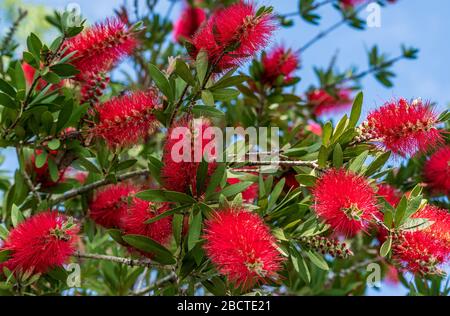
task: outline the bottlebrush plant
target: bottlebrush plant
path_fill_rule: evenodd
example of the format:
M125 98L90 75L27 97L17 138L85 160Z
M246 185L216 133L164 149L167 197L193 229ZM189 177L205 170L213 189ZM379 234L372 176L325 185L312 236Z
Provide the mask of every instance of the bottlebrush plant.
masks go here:
M299 79L309 62L303 54L308 48L334 31L336 25L298 47L289 47L274 35L278 28L295 27L292 14L283 15L277 9L246 0L206 1L180 1L180 17L155 12L155 1L147 1L145 11L123 5L114 15L91 25L69 12L56 12L46 19L61 34L48 44L33 32L22 45L16 45L15 32L27 13L23 10L0 43L0 147L14 153L19 165L11 177L0 177L0 295L91 295L364 295L368 287L369 264L379 264L380 278L402 283L412 295L447 295L450 291L445 270L450 258L450 236L449 191L450 165L449 112L440 113L431 96L407 95L378 104L376 109L368 109L369 100L364 100L362 79L372 74L385 87L391 87L396 62L418 58L418 49L402 46L400 56L390 59L375 46L368 51L369 69L359 72L337 70L333 60L329 68L314 67L318 83L308 86ZM365 22L358 16L368 1L324 1L302 0L295 15L312 24L327 23L320 20L319 7L331 5L342 14L341 24L364 30ZM234 129L261 131L263 127L277 127L278 148L273 149L272 139L255 147L245 136L222 139L212 132ZM75 286L68 281L71 263L80 265L80 283ZM396 1L379 1L384 6Z

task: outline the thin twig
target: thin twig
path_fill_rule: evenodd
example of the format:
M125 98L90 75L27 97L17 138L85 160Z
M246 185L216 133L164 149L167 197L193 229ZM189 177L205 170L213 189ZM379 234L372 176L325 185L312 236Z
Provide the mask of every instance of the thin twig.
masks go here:
M132 267L139 267L156 268L161 268L166 267L147 259L136 259L126 258L108 255L82 253L78 251L72 256L82 259L89 259L107 261L123 264Z
M55 205L77 196L93 190L106 185L113 183L113 180L106 178L78 188L68 191L59 197L51 201L51 205ZM147 169L142 170L134 171L118 176L116 180L119 182L127 180L133 178L141 176L147 176L151 172Z
M139 296L144 295L151 291L159 288L163 285L167 283L172 282L176 279L176 274L173 272L168 275L158 280L153 284L146 287L132 294L135 296Z
M299 53L303 53L303 52L314 44L321 39L325 37L341 26L347 23L348 20L353 18L359 14L366 6L365 3L357 8L350 14L348 15L344 14L344 17L339 21L323 31L322 31L310 40L298 50Z
M320 168L316 161L250 161L246 162L244 161L241 163L245 163L246 165L255 166L269 166L273 165L290 166L299 166L310 167L316 169L320 169Z

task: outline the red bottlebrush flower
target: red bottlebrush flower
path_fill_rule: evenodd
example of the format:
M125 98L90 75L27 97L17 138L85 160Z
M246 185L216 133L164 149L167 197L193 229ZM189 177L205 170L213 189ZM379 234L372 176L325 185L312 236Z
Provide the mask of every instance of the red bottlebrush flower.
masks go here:
M194 7L187 5L183 10L181 15L174 25L174 37L176 41L181 43L185 40L191 39L205 21L207 17L205 12L203 9Z
M377 203L375 192L366 179L351 172L342 169L338 170L331 170L325 173L317 182L313 192L315 202L314 209L318 216L325 220L336 232L351 236L367 228L374 215L380 218Z
M110 147L124 147L134 145L140 140L148 136L153 130L157 123L157 121L152 112L158 107L158 98L156 93L151 90L147 92L140 91L114 98L103 104L96 106L98 112L99 120L93 131L94 135L97 135L104 139Z
M258 191L259 187L257 183L252 183L254 184L250 185L247 189L242 192L242 197L245 202L248 203L252 204L258 197ZM241 182L241 180L237 178L228 178L226 182L230 185L236 184Z
M386 276L385 279L386 283L390 284L391 285L396 285L400 283L399 277L399 273L396 267L389 265L387 268Z
M215 70L219 72L237 66L256 53L262 48L267 45L268 40L275 28L273 17L269 14L263 14L256 17L256 9L254 5L242 1L223 9L217 10L214 14L200 29L193 38L190 53L194 59L201 50L207 51L210 63L217 65Z
M206 241L204 247L208 256L217 267L220 273L224 275L233 283L246 289L251 288L260 283L267 283L268 279L276 277L281 267L282 258L275 245L275 238L271 235L270 230L259 216L251 213L243 209L227 209L215 213L214 217L206 222L205 235L203 236Z
M75 37L69 39L64 46L66 55L76 52L72 59L72 63L81 73L75 77L78 80L85 80L85 75L92 73L101 73L110 71L122 58L130 54L138 44L135 35L121 19L117 18L111 18L102 23L94 25Z
M386 201L394 207L398 207L397 206L401 199L401 192L395 188L387 184L379 184L378 187L377 195L384 198Z
M432 192L438 194L442 193L446 195L450 195L450 146L447 146L440 149L432 155L430 157L427 161L424 166L423 175L426 182Z
M140 190L132 185L123 183L121 184L113 185L106 187L98 192L90 205L90 217L98 224L106 228L115 228L119 227L121 223L121 219L126 213L128 206L128 198L133 194Z
M46 273L53 268L62 266L75 251L78 238L77 234L79 229L77 225L73 224L71 220L64 216L52 211L48 211L33 216L21 223L14 229L10 233L9 237L5 242L3 249L12 251L10 257L4 264L8 269L18 272Z
M427 219L433 223L433 224L420 232L425 233L441 240L447 249L448 252L450 252L450 213L446 210L441 209L435 206L428 205L416 213L411 217L416 218L423 218Z
M292 76L295 71L299 68L299 59L298 55L291 50L284 47L280 46L277 47L266 55L264 55L262 60L263 68L262 79L261 77L262 82L271 86L275 85L279 77L283 77L283 83L288 83L292 80Z
M299 187L300 186L298 182L295 177L297 174L295 171L291 170L290 170L284 174L285 183L285 187L289 190L293 190Z
M111 78L103 73L98 74L94 73L88 73L83 76L85 80L80 83L81 87L80 94L81 92L81 103L84 103L88 102L92 104L98 103L99 99L103 94L103 92L106 88Z
M306 128L306 129L312 133L320 137L322 136L323 130L322 131L322 126L316 122L312 121L311 120Z
M217 166L215 161L216 155L215 149L209 150L209 145L214 142L214 138L207 135L208 130L211 126L209 121L204 119L198 120L183 120L177 123L169 130L166 142L164 147L163 160L164 166L161 171L161 175L163 179L165 188L169 190L197 195L197 193L201 194L203 192L197 192L197 172L203 157L207 156L208 167L207 178L205 182L205 187L207 187L209 181L209 177L213 174Z
M343 88L337 90L335 96L331 95L326 91L322 89L317 89L312 91L307 94L308 103L312 105L314 114L318 116L325 115L331 113L343 111L351 107L352 103L351 90Z
M136 198L135 197L128 209L122 217L120 227L125 234L132 234L145 236L163 245L169 241L172 233L172 217L168 216L149 224L144 223L152 218L161 214L171 209L167 203L162 204L158 204L146 201Z
M366 140L379 141L386 149L391 151L398 155L405 156L425 151L430 148L435 146L442 141L442 136L440 132L436 127L438 122L438 118L429 103L424 103L420 100L409 102L404 99L387 103L379 109L371 113L368 117L367 121L360 127L361 137Z
M440 209L434 206L427 205L426 207L413 215L413 218L423 218L429 220L432 224L423 230L404 233L393 240L393 258L403 265L405 269L413 273L430 274L440 273L439 266L447 262L450 255L450 214L445 210Z
M22 68L24 73L25 79L28 85L30 86L32 85L34 81L34 77L36 72L36 69L32 67L32 66L25 62L22 63ZM36 87L37 90L42 90L47 84L46 80L40 79Z
M342 5L344 9L348 9L352 8L356 6L364 3L368 1L366 0L339 0L340 4Z
M34 154L31 155L29 160L26 165L27 172L31 175L35 183L41 184L42 188L50 188L54 186L63 181L66 168L59 170L59 176L56 181L52 180L49 169L48 160L49 159L55 160L58 153L57 151L52 151L48 153L45 164L38 168L36 165L36 157L40 155L43 151L41 149L37 149Z

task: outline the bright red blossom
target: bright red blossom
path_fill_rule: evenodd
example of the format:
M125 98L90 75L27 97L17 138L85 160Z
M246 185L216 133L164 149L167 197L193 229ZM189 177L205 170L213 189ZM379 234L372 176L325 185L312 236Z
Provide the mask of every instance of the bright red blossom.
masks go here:
M373 216L381 217L378 210L376 196L374 190L365 178L341 169L339 170L331 170L325 173L317 182L313 192L315 202L314 209L318 216L325 220L336 232L351 236L367 228L370 222L374 220Z
M282 83L288 83L292 80L292 76L294 72L298 69L299 65L299 59L298 55L291 50L286 48L282 46L278 46L262 58L262 62L263 66L262 82L271 86L275 85L280 75L283 79Z
M390 185L386 184L379 184L378 187L377 195L384 198L388 203L395 207L397 206L401 199L401 193L395 188Z
M405 156L425 151L430 148L435 146L442 141L442 136L440 132L436 127L438 120L437 116L429 103L424 103L420 100L409 102L404 99L398 99L400 100L387 103L379 109L373 112L369 115L367 121L361 126L361 134L363 138L381 142L386 149L391 151L398 155Z
M214 217L206 222L206 225L204 238L206 242L204 246L208 256L217 267L220 273L224 275L233 283L246 289L251 288L260 283L267 283L268 279L276 277L281 267L282 258L275 245L275 239L271 234L269 229L258 215L249 212L243 209L227 209L215 213Z
M124 147L134 145L149 135L157 125L157 121L152 112L158 107L159 102L156 92L150 90L146 92L140 91L125 95L113 98L107 102L95 107L98 113L99 121L95 127L93 133L103 138L110 147Z
M98 224L106 228L115 228L119 227L121 223L121 219L126 213L128 206L128 198L133 194L139 191L138 188L130 184L122 183L123 184L112 185L104 188L97 193L90 205L90 217Z
M450 255L450 214L446 211L429 205L413 215L413 218L423 218L429 220L432 224L425 229L417 231L404 233L396 237L393 244L393 258L403 265L405 269L413 273L430 274L441 273L439 266L448 262Z
M442 193L446 195L450 195L450 146L447 146L440 149L432 155L430 157L425 164L423 172L424 178L427 184L430 188L432 192L437 194Z
M169 131L164 147L163 158L164 167L162 168L161 173L164 183L165 188L172 191L197 194L202 192L197 192L197 172L203 157L207 157L208 165L208 170L205 188L208 184L210 178L218 164L214 161L216 157L216 153L214 148L209 147L210 143L214 144L214 139L212 135L208 135L208 130L211 126L209 121L204 119L196 120L188 120L184 119L179 122L175 123Z
M127 25L123 21L118 18L112 18L87 29L82 33L68 40L65 44L65 54L67 55L76 51L72 63L81 73L75 77L78 80L84 80L85 75L92 73L100 73L109 71L124 57L130 54L138 44L137 40L134 33L129 30Z
M174 25L174 37L176 41L181 42L184 40L191 39L206 19L206 14L204 10L200 8L192 7L188 5L183 10L181 15Z
M21 223L14 229L11 232L2 249L11 250L10 258L4 264L8 269L23 272L29 271L33 273L45 273L53 268L62 266L69 258L74 253L78 239L77 235L79 228L75 225L66 217L55 212L49 211L32 216Z
M242 192L242 197L245 202L252 204L258 197L258 191L259 187L257 183L253 183L246 189ZM226 182L230 185L236 184L241 182L242 181L238 178L228 178Z
M196 34L193 39L190 51L191 56L195 58L201 50L206 51L211 64L216 64L216 71L222 71L237 66L256 53L262 48L267 45L268 40L275 28L273 16L265 14L256 17L256 9L253 4L242 1L226 8L217 10Z
M347 109L351 107L352 103L351 90L343 88L338 90L337 88L336 95L332 95L323 89L319 89L313 90L307 94L308 103L312 105L314 114L318 116L325 115L330 113L339 112Z
M146 201L136 198L134 198L128 209L122 217L120 227L125 234L132 234L145 236L161 244L166 244L170 239L172 232L172 216L165 217L155 222L148 224L144 223L148 220L165 212L170 209L169 205L166 203L162 204L158 204Z

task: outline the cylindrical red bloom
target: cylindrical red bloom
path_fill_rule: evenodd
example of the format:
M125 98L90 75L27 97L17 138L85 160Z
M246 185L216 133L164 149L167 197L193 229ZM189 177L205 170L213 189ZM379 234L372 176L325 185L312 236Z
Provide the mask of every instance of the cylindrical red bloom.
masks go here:
M450 146L447 146L440 149L432 155L430 157L425 164L424 168L423 173L424 178L427 184L433 193L438 194L442 193L446 195L450 195Z
M381 217L378 210L376 195L374 190L365 178L343 169L337 170L332 169L325 173L317 182L313 191L314 201L314 210L320 218L324 219L326 223L330 225L335 232L351 236L367 228L370 222L374 220L373 216Z
M429 205L413 215L413 218L424 218L433 223L424 230L404 233L394 239L393 248L393 258L403 265L405 269L413 273L428 274L440 273L439 266L446 263L450 256L450 214L446 211Z
M110 71L122 58L132 53L137 44L137 40L134 34L123 21L118 18L111 18L102 23L97 24L87 29L80 34L68 40L64 45L65 51L65 55L75 52L72 63L80 72L75 79L84 80L85 75L91 73L101 73Z
M312 91L307 94L308 103L312 105L314 114L318 116L325 115L331 113L343 111L351 107L352 103L351 90L345 88L341 88L336 90L336 95L332 95L323 89L317 89Z
M128 94L123 96L115 97L105 103L95 106L98 113L99 120L93 131L94 135L97 135L104 139L110 147L125 147L137 144L142 139L148 136L156 126L157 122L153 112L158 106L158 99L157 95L154 91L150 90L146 92L141 91Z
M11 256L4 264L9 270L37 273L45 273L52 269L63 265L75 251L78 238L77 234L79 229L71 220L57 212L48 211L33 216L19 224L16 228L11 231L9 236L2 249L11 250Z
M158 204L146 201L136 198L134 198L130 206L122 217L120 227L125 234L132 234L145 236L161 244L166 244L170 239L172 232L172 216L165 217L153 223L147 224L145 222L152 218L161 214L171 209L167 203L162 204Z
M386 184L379 184L378 187L377 195L384 198L388 203L395 207L397 206L401 199L401 192L395 188L390 185Z
M189 53L194 59L201 50L207 51L210 63L216 65L216 71L222 71L237 66L244 61L255 54L262 48L267 45L268 40L274 30L274 20L272 16L268 14L263 14L256 17L256 9L253 4L242 1L223 9L217 10L196 34L192 41L192 47Z
M161 171L161 175L163 179L165 188L169 190L197 195L197 193L201 194L203 192L197 192L197 173L204 156L208 164L207 178L205 182L205 187L208 185L209 179L218 165L215 161L217 153L215 149L215 144L214 135L209 133L210 123L207 119L191 120L182 119L182 121L175 123L173 127L169 130L164 148L163 159L164 166Z
M232 283L245 289L249 289L260 283L267 283L268 279L276 277L281 267L282 258L276 247L275 239L270 232L269 228L258 215L251 213L244 209L227 209L215 213L213 218L207 221L205 231L204 238L206 242L204 246L208 256L214 265L216 265L220 273L226 276Z
M121 184L113 185L106 187L98 192L90 205L90 217L98 224L106 228L115 228L119 227L121 223L121 219L126 213L128 206L128 198L133 194L139 191L137 188L130 184L123 183Z
M299 56L293 51L282 46L278 46L262 58L263 69L262 78L261 77L262 82L271 86L275 85L279 77L282 77L283 79L282 83L288 83L292 80L292 76L294 72L298 69L299 65Z
M181 43L185 40L191 39L205 21L207 17L205 12L203 9L194 7L187 5L183 10L179 19L175 22L174 27L174 36L175 40Z
M247 189L242 192L242 197L245 202L252 204L258 197L258 190L259 188L258 183L252 183ZM238 178L228 178L226 182L230 185L236 184L241 182L242 181Z
M423 152L430 148L435 146L442 141L442 136L440 132L436 127L438 122L438 118L433 109L429 103L423 103L420 99L409 102L404 99L398 99L400 100L387 103L379 109L373 112L369 115L367 120L360 128L362 138L368 140L379 141L387 149L399 155L404 156L415 154L419 151Z

